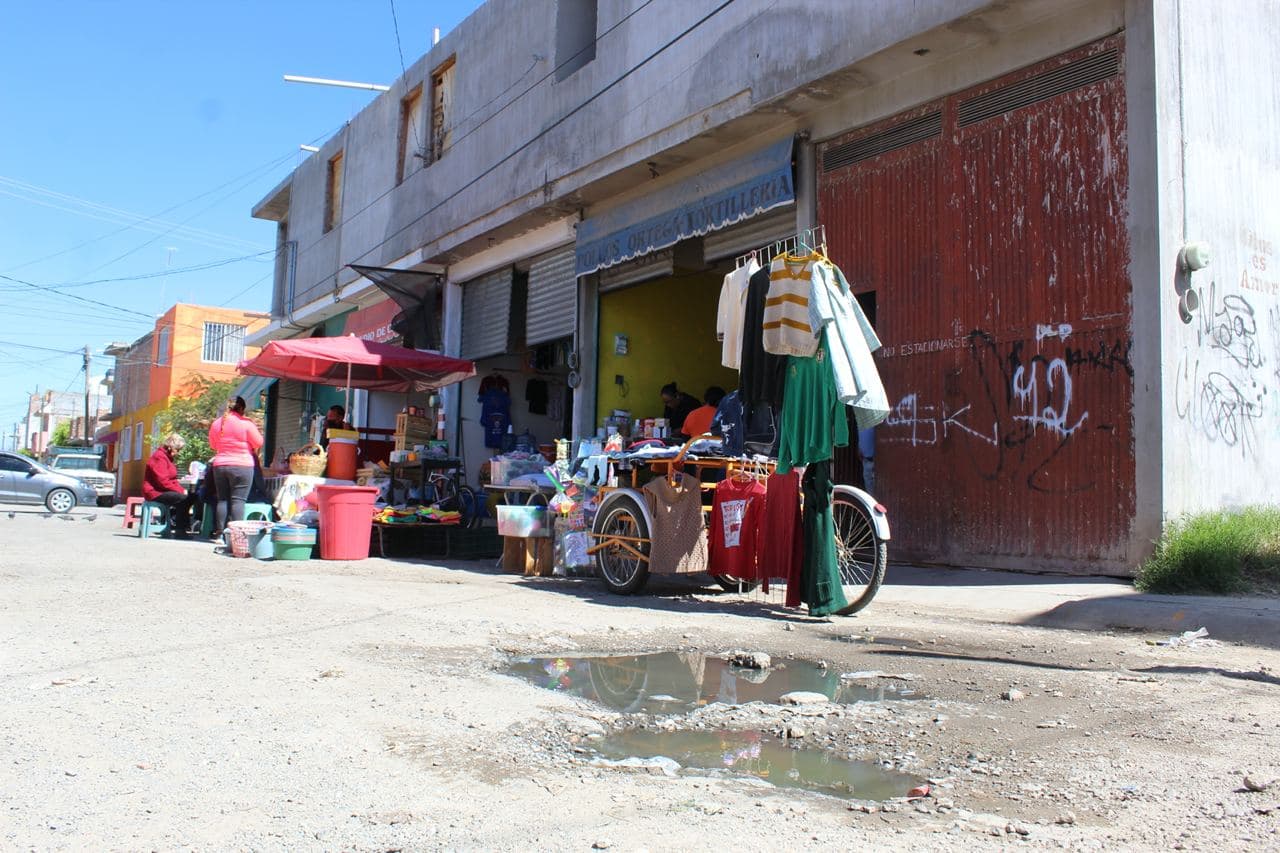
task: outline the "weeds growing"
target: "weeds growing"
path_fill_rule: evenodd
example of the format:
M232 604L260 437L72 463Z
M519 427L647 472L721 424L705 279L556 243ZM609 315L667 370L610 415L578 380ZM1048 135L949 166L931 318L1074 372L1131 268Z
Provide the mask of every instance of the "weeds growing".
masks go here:
M1169 523L1153 555L1140 568L1134 584L1142 591L1165 593L1280 593L1280 508L1259 506L1194 515Z

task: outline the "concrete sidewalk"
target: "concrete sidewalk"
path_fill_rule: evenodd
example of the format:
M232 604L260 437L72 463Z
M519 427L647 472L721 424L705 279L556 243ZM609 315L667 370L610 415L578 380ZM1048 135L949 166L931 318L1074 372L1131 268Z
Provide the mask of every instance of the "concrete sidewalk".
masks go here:
M1216 639L1280 649L1280 599L1251 597L1177 596L1139 593L1127 582L1111 578L1021 574L1010 572L891 565L876 602L923 607L996 622L1082 630L1129 629L1169 635L1203 627Z

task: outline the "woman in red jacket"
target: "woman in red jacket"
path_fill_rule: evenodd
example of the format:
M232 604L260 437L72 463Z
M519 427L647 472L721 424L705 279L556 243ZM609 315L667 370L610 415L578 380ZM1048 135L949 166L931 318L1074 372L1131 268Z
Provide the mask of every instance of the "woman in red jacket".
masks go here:
M225 413L212 424L209 433L209 443L215 454L211 463L217 494L215 517L215 536L225 528L228 521L244 520L246 500L252 485L256 455L264 442L263 437L255 424L244 415L246 403L240 396L229 398Z
M169 507L169 529L176 538L188 537L189 516L192 499L179 481L178 474L174 460L185 446L185 440L179 435L171 433L152 454L146 465L142 491L144 500L158 502Z

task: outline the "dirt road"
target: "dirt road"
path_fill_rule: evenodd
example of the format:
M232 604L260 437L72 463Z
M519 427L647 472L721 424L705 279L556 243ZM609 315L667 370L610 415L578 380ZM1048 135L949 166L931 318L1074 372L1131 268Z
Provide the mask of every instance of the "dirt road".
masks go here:
M475 563L440 565L399 561L267 563L218 557L207 543L136 540L119 529L119 510L68 521L28 511L0 512L0 844L7 849L246 849L269 850L567 849L863 849L970 850L1018 845L1078 849L1280 850L1280 781L1260 793L1244 790L1246 773L1258 788L1280 772L1280 654L1231 644L1167 649L1138 634L1093 634L988 624L980 618L878 602L858 618L821 621L708 588L670 587L660 594L628 600L605 595L593 580L524 580ZM706 658L736 648L769 653L777 670L798 672L802 657L868 685L910 686L905 701L802 705L694 703L693 711L617 710L499 672L514 655L561 655L551 686L589 653L676 652L711 695L724 687L698 678ZM766 744L816 747L929 782L929 797L872 802L779 788L748 776L685 769L672 776L653 766L600 767L599 736L626 729L638 733L746 731ZM747 699L756 682L746 676L737 686Z

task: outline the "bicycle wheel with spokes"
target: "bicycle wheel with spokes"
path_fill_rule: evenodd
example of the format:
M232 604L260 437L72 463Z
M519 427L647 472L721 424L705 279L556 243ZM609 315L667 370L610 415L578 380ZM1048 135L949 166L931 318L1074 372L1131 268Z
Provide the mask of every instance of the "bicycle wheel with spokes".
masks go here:
M480 498L475 490L466 485L458 486L458 498L459 510L462 515L461 525L466 528L471 529L479 526L481 522Z
M458 485L453 479L442 477L432 481L433 501L438 508L445 511L462 511Z
M840 615L850 615L866 607L874 597L883 582L887 565L887 543L878 536L869 511L859 502L838 492L833 496L832 507L833 523L838 567L844 592L849 605L836 612Z
M649 541L650 534L645 517L635 499L629 496L622 496L610 502L597 516L593 528L595 543L604 545L596 554L601 578L612 593L629 595L640 591L646 583L649 575L648 559L651 545Z

